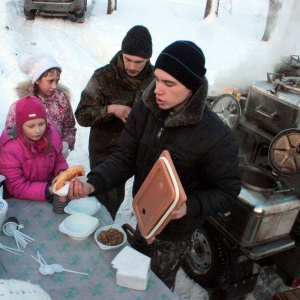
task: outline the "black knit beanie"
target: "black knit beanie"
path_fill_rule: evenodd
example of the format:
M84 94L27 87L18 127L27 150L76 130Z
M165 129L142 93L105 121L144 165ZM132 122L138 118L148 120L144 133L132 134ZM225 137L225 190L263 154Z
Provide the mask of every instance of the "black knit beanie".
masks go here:
M155 65L155 69L159 68L166 72L176 79L189 89L195 92L199 87L206 73L205 62L205 57L201 49L194 43L190 41L183 41L177 41L173 43L168 46L161 52L156 61Z
M147 59L151 58L152 54L152 39L150 34L147 28L141 25L136 25L128 31L122 42L121 51L125 54L137 56Z

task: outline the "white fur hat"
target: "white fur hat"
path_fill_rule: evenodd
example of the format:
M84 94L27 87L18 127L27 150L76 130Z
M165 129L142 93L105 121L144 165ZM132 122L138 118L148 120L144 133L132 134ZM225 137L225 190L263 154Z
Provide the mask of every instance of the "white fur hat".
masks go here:
M22 71L28 75L33 84L37 81L44 72L50 69L55 68L59 68L61 71L62 69L61 67L54 58L48 55L44 55L34 56L30 54L26 54L21 56L18 62L18 64L21 70Z

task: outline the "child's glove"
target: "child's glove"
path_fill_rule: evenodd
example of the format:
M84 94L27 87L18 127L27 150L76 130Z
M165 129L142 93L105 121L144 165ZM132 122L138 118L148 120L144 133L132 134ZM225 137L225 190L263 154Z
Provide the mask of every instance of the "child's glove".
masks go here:
M62 153L65 159L68 157L69 153L69 146L67 142L65 141L63 141L62 144L63 144Z

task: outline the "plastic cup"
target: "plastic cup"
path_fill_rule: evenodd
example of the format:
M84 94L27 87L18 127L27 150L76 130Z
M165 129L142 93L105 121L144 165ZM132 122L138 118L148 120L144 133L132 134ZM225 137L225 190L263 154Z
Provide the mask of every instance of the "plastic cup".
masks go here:
M4 234L6 234L8 236L13 236L14 234L14 230L18 230L18 228L19 222L17 218L13 217L8 217L4 222L2 226L2 230Z
M6 201L2 199L0 201L0 230L1 230L7 215L8 205Z
M57 214L63 214L65 213L64 208L68 205L69 201L67 198L67 200L63 202L62 200L61 202L59 196L55 195L53 197L53 212Z

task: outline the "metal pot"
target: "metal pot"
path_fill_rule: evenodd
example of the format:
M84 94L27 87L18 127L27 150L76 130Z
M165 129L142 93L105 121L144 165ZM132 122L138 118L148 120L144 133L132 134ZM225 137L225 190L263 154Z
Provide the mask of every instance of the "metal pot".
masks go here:
M278 186L278 184L277 177L274 176L269 172L265 170L255 166L241 166L240 169L242 179L241 184L242 182L242 185L255 191L262 192L273 192L277 190Z
M276 192L281 185L277 178L278 175L287 176L292 176L300 173L300 130L294 128L285 130L275 136L270 145L268 155L270 164L272 168L272 172L266 170L255 166L241 166L240 168L242 179L242 185L255 191L264 192ZM279 192L285 191L284 189Z

